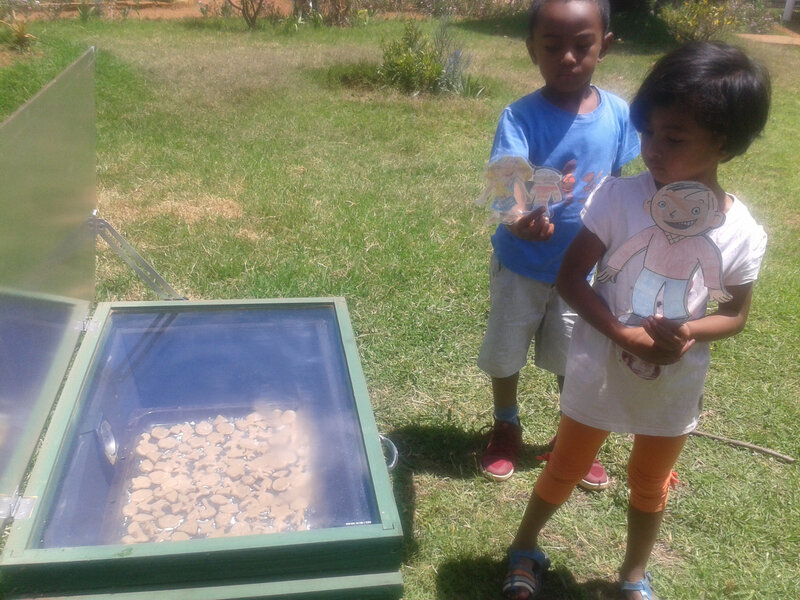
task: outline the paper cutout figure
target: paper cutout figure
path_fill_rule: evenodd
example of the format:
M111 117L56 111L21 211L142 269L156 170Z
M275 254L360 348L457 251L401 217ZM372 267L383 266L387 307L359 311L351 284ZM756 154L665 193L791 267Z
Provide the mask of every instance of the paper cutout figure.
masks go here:
M535 168L533 179L533 185L530 191L530 199L531 211L540 206L548 207L552 204L562 201L562 195L560 186L562 177L560 172L554 169L546 167Z
M656 224L645 229L628 240L613 253L605 267L597 273L597 281L614 283L617 276L627 262L640 252L645 251L643 268L637 277L632 294L631 313L620 317L621 322L636 326L646 317L660 313L667 319L685 321L689 319L688 294L693 276L700 268L711 299L720 302L729 301L731 297L722 284L722 258L719 250L706 233L724 223L725 217L713 192L702 184L695 182L676 182L663 187L650 199L644 205Z
M733 297L725 290L722 281L722 261L719 249L706 234L724 223L725 217L713 192L702 184L695 182L676 182L665 186L644 203L644 208L651 216L655 224L632 236L612 254L605 267L597 272L597 281L614 283L620 271L635 256L644 250L644 264L635 281L631 301L631 313L621 315L617 320L631 326L640 325L646 317L661 313L665 318L683 322L689 319L688 294L694 274L700 268L710 299L723 302ZM639 377L648 380L656 379L663 371L660 366L643 360L618 347L618 359Z
M483 192L476 202L480 206L488 205L496 221L511 224L521 216L530 212L541 206L549 207L553 203L562 201L563 197L561 187L561 172L547 167L534 167L524 158L516 156L503 156L490 163L485 172L486 185Z
M496 221L511 224L528 211L528 194L525 183L533 177L534 169L526 159L518 156L503 156L489 164L485 173L486 187L476 203L481 206L487 205L493 214Z

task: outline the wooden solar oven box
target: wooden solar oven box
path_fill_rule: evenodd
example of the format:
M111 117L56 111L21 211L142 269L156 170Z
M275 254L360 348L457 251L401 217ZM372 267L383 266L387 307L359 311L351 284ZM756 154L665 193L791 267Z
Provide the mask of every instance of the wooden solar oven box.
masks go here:
M14 340L0 347L0 415L0 513L5 523L0 568L0 598L225 599L280 598L325 599L400 598L402 531L346 305L342 298L127 302L99 303L90 314L89 303L59 296L0 289L0 340Z

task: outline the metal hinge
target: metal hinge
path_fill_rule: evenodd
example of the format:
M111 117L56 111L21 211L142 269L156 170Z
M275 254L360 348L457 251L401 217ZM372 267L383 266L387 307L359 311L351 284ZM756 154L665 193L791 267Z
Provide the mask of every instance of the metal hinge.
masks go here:
M76 323L74 329L84 333L97 331L99 324L91 319L85 319Z
M1 496L0 497L0 519L4 520L12 517L15 519L25 519L29 518L33 511L37 497Z

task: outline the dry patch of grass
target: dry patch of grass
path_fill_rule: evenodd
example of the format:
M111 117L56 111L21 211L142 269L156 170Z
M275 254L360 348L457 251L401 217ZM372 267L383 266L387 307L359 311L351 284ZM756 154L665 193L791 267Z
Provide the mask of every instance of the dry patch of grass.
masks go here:
M188 224L193 224L203 219L224 219L229 220L240 219L243 213L241 205L234 200L215 197L208 195L203 195L187 201L166 201L154 208L155 215L171 215L177 217Z
M154 218L165 216L172 216L187 224L194 224L202 220L237 220L243 218L243 209L239 202L231 198L222 198L206 193L191 194L184 197L170 197L158 202L142 201L136 193L124 195L114 189L100 188L98 192L98 205L101 215L113 215L113 222L118 225L146 222Z

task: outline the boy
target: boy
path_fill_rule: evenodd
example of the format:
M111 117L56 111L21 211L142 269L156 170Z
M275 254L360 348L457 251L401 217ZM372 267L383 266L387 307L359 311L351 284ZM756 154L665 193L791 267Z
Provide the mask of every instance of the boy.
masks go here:
M575 316L553 287L564 252L579 229L581 208L592 190L609 174L619 174L622 166L640 153L636 130L631 126L625 101L590 84L594 69L607 53L614 36L609 30L609 4L607 0L533 0L529 13L527 47L532 62L537 66L545 82L543 87L505 108L496 131L490 163L507 156L522 157L538 168L547 167L561 172L561 200L548 208L542 207L498 228L492 238L494 251L490 272L491 310L477 365L491 377L495 420L490 440L481 460L481 468L490 480L503 481L511 477L521 445L521 429L518 418L517 386L520 369L525 365L531 341L535 340L535 364L556 374L560 390L563 385L566 353ZM603 467L596 460L581 485L589 489L604 489L609 483Z

